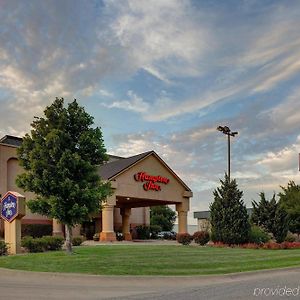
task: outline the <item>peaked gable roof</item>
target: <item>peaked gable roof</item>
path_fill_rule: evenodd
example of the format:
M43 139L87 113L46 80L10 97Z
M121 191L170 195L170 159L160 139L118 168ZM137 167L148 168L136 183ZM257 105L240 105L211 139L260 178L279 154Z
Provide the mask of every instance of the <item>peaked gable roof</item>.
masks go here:
M22 142L22 138L21 138L14 136L8 135L6 135L0 139L0 144L8 145L17 147L21 146Z
M154 155L174 176L186 189L186 190L191 191L191 190L180 178L159 156L154 150L136 155L131 157L125 158L102 165L99 168L99 174L103 180L112 180L120 174L122 173L137 163L141 161L147 157L151 155Z
M149 155L152 151L148 151L148 152L143 153L130 157L126 158L122 158L118 160L110 162L104 164L99 167L99 175L100 175L102 179L109 180L116 176L123 171L133 165L137 162Z

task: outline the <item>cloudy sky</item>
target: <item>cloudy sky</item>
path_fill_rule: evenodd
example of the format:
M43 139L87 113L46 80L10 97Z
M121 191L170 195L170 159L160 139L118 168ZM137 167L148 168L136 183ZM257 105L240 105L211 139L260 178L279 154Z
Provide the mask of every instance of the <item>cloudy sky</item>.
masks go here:
M250 207L252 199L258 199L258 193L264 190L269 197L291 179L299 183L298 158L300 147L300 3L296 0L282 1L239 0L233 1L193 0L104 0L76 1L72 0L34 1L0 0L0 136L7 134L22 136L30 129L29 125L33 118L42 114L43 109L57 97L64 97L68 102L76 98L95 119L95 124L102 127L108 152L117 155L128 156L154 149L195 192L191 205L191 211L208 209L209 203L213 200L212 191L217 187L227 168L227 137L216 130L217 125L226 125L240 134L232 140L232 172L244 194L245 203ZM190 215L190 223L195 222Z

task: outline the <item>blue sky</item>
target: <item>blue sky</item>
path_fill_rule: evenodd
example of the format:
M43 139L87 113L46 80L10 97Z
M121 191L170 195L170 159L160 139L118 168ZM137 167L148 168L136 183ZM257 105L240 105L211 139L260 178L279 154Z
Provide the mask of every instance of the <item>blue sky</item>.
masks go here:
M150 0L120 1L109 0L97 1L27 1L1 0L0 5L0 134L23 135L30 129L29 125L34 116L42 114L43 109L57 97L63 97L69 102L75 97L95 119L96 126L102 126L108 153L127 156L154 149L195 192L191 205L191 211L207 209L212 199L212 190L217 187L227 168L226 137L216 130L217 125L227 125L240 134L232 140L232 172L244 194L245 203L250 206L252 199L258 199L258 192L265 191L270 197L291 179L299 183L298 159L300 141L300 1L208 1Z

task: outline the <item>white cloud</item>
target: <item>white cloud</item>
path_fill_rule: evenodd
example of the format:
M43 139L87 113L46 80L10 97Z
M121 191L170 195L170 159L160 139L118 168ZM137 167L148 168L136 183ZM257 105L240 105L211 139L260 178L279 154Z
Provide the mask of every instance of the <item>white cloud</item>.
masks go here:
M68 1L59 2L55 1L49 2L32 1L30 5L17 1L12 0L1 4L0 16L1 20L0 47L0 96L5 103L2 107L2 117L0 121L0 125L7 133L11 133L7 125L11 114L15 116L14 126L18 132L22 132L25 124L27 131L29 127L29 123L35 114L40 114L43 108L57 97L67 97L72 99L75 95L89 96L101 89L101 80L108 74L113 74L117 71L128 72L121 52L107 42L104 35L105 27L102 28L103 34L98 36L98 28L105 24L99 16L94 2Z
M99 89L99 94L106 97L110 98L114 97L114 94L111 92L104 89Z
M265 114L268 114L275 124L280 124L278 128L281 132L285 132L294 130L298 128L300 120L300 88L295 88L297 89L292 90L290 94L287 99L271 109L265 112Z
M171 1L139 0L131 0L126 2L112 1L106 1L109 10L118 16L111 25L112 30L124 49L128 49L128 53L132 63L138 68L143 68L158 78L167 82L174 76L194 76L199 74L199 70L196 66L199 58L207 51L212 44L211 37L206 28L200 26L196 26L196 21L199 22L199 17L193 10L188 1L181 1L175 0Z
M298 51L300 50L300 46L298 50L294 55L294 56L289 57L278 63L279 62L277 62L273 64L275 66L269 66L263 79L261 83L257 85L254 89L254 92L259 92L266 91L271 89L275 86L284 81L285 81L300 71L300 59L298 59Z
M143 113L149 110L149 104L143 100L144 99L136 95L133 91L129 90L127 93L129 100L118 101L114 101L111 103L104 103L106 102L100 103L104 106L110 108L117 108L135 112Z
M300 146L300 135L298 138L298 143L288 146L277 152L269 152L265 155L267 156L256 163L260 166L262 166L267 169L266 170L272 174L275 172L279 173L283 173L287 171L288 169L288 173L292 173L294 175L299 172L298 169L299 161L298 163L298 158Z

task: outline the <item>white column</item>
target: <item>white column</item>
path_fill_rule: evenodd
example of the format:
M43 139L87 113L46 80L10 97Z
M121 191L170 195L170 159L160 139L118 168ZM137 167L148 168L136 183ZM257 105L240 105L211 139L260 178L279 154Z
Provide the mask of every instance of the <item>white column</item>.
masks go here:
M122 232L124 239L124 240L131 241L132 239L132 237L130 233L130 223L129 221L131 213L131 208L122 208L120 211L122 218Z
M102 206L102 231L100 235L100 240L103 241L115 241L116 239L116 235L114 231L114 205L110 205L106 204Z
M57 219L53 219L52 223L53 227L52 235L55 236L63 236L63 232L62 227L63 226Z

